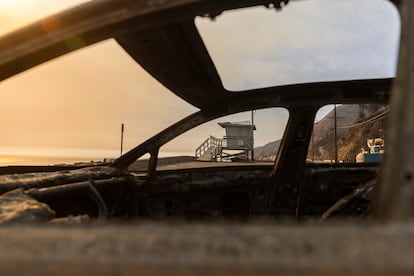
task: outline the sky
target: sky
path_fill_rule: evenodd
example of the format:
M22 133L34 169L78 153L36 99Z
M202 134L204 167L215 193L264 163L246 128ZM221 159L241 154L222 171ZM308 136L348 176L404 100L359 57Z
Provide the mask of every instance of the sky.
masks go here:
M51 61L6 80L0 83L0 114L2 129L0 149L0 165L44 162L78 160L88 160L119 156L120 140L120 124L125 123L124 150L131 149L171 124L198 110L175 96L155 80L130 58L112 38ZM390 77L395 75L399 33L399 16L394 7L385 0L335 0L292 1L280 12L261 7L252 9L226 12L213 21L205 18L196 18L196 24L226 88L233 91L291 83L378 77ZM43 17L86 1L72 0L0 0L0 35L4 34ZM217 125L217 121L249 121L251 116L248 112L214 121L189 132L161 148L161 155L190 154L210 135L220 137L224 135L223 129ZM255 112L256 133L255 140L257 146L281 138L288 116L287 110L274 108ZM43 156L42 161L34 161L37 156Z

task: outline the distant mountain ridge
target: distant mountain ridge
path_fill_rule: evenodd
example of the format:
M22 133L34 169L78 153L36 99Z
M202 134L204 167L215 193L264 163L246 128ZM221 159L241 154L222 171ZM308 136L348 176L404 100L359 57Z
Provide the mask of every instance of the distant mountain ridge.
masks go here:
M254 152L255 160L267 161L271 161L275 160L277 154L278 148L279 150L281 140L278 140L271 142L262 146L254 148Z

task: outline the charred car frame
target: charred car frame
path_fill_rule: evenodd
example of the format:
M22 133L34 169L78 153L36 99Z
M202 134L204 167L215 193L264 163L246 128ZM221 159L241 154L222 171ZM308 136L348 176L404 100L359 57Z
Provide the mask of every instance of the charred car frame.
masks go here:
M189 0L151 1L92 1L37 23L3 37L0 43L0 80L6 79L23 71L77 49L67 47L67 38L81 38L83 47L113 37L134 60L174 94L200 110L179 121L125 154L108 167L97 167L71 171L64 168L39 181L33 171L22 171L22 179L18 181L4 181L0 185L3 193L19 188L23 189L22 193L46 204L60 217L71 215L87 214L92 217L179 217L189 218L235 216L239 217L262 216L299 218L304 217L319 217L335 203L346 195L354 194L353 201L339 211L351 215L364 214L370 204L368 199L355 192L358 188L377 182L373 212L379 218L412 218L412 158L399 145L395 137L413 142L411 113L414 97L409 93L413 85L412 72L413 56L410 52L413 42L414 4L409 1L392 1L399 8L402 18L402 34L399 71L396 79L378 79L338 81L287 85L255 89L252 98L252 91L230 92L225 89L194 23L195 16L217 17L225 10L261 5L279 9L288 4L288 0L258 1L205 1ZM239 166L157 171L158 153L161 146L192 128L219 117L239 112L269 107L283 107L289 111L289 119L276 161L270 166ZM390 104L393 112L389 121L388 153L381 170L377 165L329 165L305 164L316 113L320 107L329 104L357 104L361 103ZM133 162L146 154L151 154L145 172L131 173L127 169ZM43 22L58 20L60 28L46 33L42 28ZM11 172L5 169L3 173L5 178Z

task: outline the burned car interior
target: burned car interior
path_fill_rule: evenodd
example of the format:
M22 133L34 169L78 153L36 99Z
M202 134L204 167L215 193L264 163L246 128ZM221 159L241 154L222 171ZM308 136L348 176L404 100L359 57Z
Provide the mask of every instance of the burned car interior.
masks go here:
M290 5L288 0L259 1L136 1L124 0L120 1L92 1L41 21L2 37L0 45L0 80L4 80L49 60L106 39L112 38L141 66L158 81L173 93L200 110L177 122L115 160L112 164L87 168L65 167L40 168L34 167L18 171L12 167L2 169L0 179L0 188L4 197L17 191L24 197L29 197L47 205L51 216L40 216L40 220L58 219L73 216L87 215L92 218L180 218L189 219L234 217L239 218L258 217L323 220L329 217L359 217L367 215L370 211L372 194L380 173L380 165L347 163L329 164L313 164L306 161L317 111L323 106L331 104L389 104L393 82L393 78L347 80L292 84L246 90L235 93L225 89L214 64L195 24L195 17L206 17L213 20L225 11L256 6L264 6L281 12ZM235 113L273 107L285 108L290 114L276 160L266 165L258 164L223 166L218 165L206 168L158 169L159 153L161 147L178 136L206 122ZM134 162L146 154L150 156L144 171L132 171L128 169ZM58 22L59 28L48 31L43 26L51 22ZM345 203L338 207L335 203L346 198ZM67 43L69 39L78 43Z
M339 75L330 71L335 78L273 83L255 87L239 85L229 87L219 62L197 22L204 20L215 23L232 12L259 7L275 16L287 14L290 7L319 0L147 0L91 0L28 25L0 37L0 80L3 84L49 62L110 39L133 65L134 70L143 70L170 95L190 106L191 113L183 113L169 121L168 126L143 142L135 140L130 150L120 156L108 162L95 163L17 166L0 166L0 237L0 271L6 275L136 275L140 272L151 275L412 275L414 270L414 188L413 184L414 98L413 90L414 0L370 0L388 4L398 21L398 30L390 28L398 45L386 49L395 49L396 60L386 63L387 56L370 56L378 43L362 32L369 44L362 55L381 61L377 66L397 66L390 75L363 74ZM250 160L228 155L206 150L208 161L191 156L166 156L162 154L168 145L200 128L208 124L231 125L227 118L251 113L251 120L247 126L254 134L253 112L284 111L266 122L271 130L284 128L277 134L278 150L260 160L250 150ZM341 109L353 115L337 127L342 136L337 140L336 111ZM377 9L369 6L371 18L352 26L358 28L375 20ZM336 148L358 139L349 155ZM385 157L367 163L371 147ZM333 59L329 63L343 68L349 57ZM300 56L293 55L296 62L289 73L295 75L302 61ZM359 1L351 11L359 14L359 7L370 1ZM309 38L322 30L309 26ZM320 113L326 106L333 110L321 119ZM369 152L363 149L357 154L356 144L369 146ZM252 78L261 78L265 71L251 73ZM290 33L289 26L274 24L271 28L284 28ZM320 5L352 1L320 1ZM332 14L335 18L343 9L339 6ZM299 48L308 49L309 45L300 41ZM111 97L119 97L118 85L115 89ZM278 74L286 68L270 68ZM321 142L331 143L321 151ZM234 66L251 66L249 61ZM254 49L237 41L235 45ZM210 132L210 141L219 142ZM247 19L241 29L252 24ZM278 43L285 37L274 36ZM355 59L352 49L345 49ZM283 117L285 124L275 122ZM343 24L351 22L347 15ZM304 38L295 33L295 40ZM323 119L332 123L323 126ZM375 106L372 113L364 111ZM390 39L378 35L378 40ZM85 74L85 81L92 76Z

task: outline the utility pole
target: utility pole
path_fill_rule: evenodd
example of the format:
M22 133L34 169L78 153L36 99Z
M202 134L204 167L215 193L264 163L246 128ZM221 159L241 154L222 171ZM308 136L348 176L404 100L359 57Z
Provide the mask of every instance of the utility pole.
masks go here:
M252 147L251 154L252 162L254 162L254 110L252 110L251 113L251 128L252 132L251 130L252 135L251 139L252 143Z
M327 118L334 119L334 125L333 129L334 135L334 148L335 154L334 159L335 157L335 163L338 163L338 156L337 139L337 120L340 118L344 118L342 117L337 117L337 107L335 103L334 105L334 116L332 117L325 117Z
M338 161L338 157L337 142L337 113L336 104L334 104L334 138L335 142L334 140L335 152L335 162L337 165Z
M121 141L120 154L122 157L123 149L123 143L124 127L124 123L122 123L121 126Z

